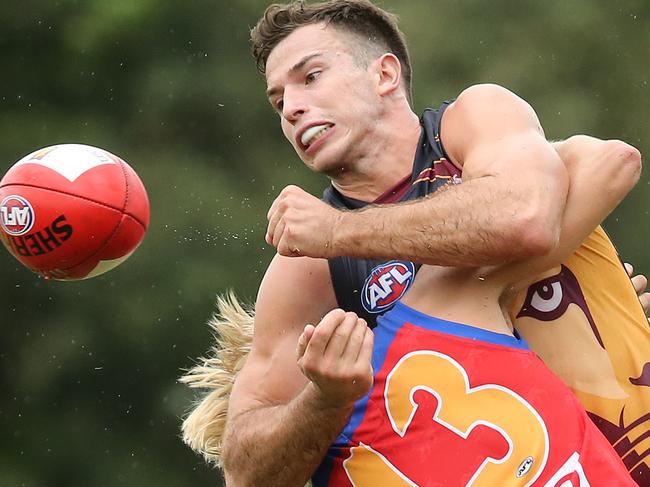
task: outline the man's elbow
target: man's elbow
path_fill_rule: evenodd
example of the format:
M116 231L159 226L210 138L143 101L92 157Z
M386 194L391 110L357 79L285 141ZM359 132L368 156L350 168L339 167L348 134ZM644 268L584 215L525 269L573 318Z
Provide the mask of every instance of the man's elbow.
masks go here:
M555 250L559 244L560 238L560 222L552 222L550 217L541 211L530 215L518 218L514 225L514 232L513 241L519 250L519 254L516 258L526 258L541 257L549 254Z
M642 168L642 157L640 151L634 147L626 143L619 140L611 140L606 142L608 154L614 162L613 167L614 174L612 176L610 189L620 195L621 199L634 187L639 180Z
M560 241L564 204L568 191L568 175L558 170L553 180L552 190L547 189L536 192L532 192L528 201L523 202L517 215L513 220L514 242L520 245L521 252L520 258L530 258L546 256L555 250L558 246Z

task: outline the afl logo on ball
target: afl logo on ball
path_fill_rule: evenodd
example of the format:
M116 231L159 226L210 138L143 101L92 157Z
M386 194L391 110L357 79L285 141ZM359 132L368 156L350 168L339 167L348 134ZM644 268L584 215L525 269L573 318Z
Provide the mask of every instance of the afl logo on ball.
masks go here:
M392 261L375 267L364 283L362 295L362 303L364 308L371 313L379 313L389 308L398 300L403 296L412 283L415 275L415 270L414 266L411 262L395 261Z
M30 203L23 197L16 195L11 195L4 198L0 204L0 224L6 233L13 236L19 236L28 233L31 229L34 223L34 211Z

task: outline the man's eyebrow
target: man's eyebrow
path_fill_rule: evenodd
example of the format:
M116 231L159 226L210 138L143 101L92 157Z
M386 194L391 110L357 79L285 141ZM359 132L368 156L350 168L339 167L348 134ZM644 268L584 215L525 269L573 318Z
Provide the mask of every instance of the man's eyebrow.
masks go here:
M317 52L315 53L309 54L305 56L292 67L288 70L290 75L295 73L302 69L308 62L317 57L323 56L321 52ZM280 91L278 88L272 87L266 90L267 99L275 95Z

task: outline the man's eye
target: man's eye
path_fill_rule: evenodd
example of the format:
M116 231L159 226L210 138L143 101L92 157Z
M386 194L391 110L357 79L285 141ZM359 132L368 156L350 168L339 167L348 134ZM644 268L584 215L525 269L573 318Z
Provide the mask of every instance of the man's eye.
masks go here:
M275 109L279 112L281 112L283 109L283 101L282 99L278 99L274 104Z
M310 84L312 82L316 80L316 78L322 73L319 71L314 71L307 74L305 80L306 84Z

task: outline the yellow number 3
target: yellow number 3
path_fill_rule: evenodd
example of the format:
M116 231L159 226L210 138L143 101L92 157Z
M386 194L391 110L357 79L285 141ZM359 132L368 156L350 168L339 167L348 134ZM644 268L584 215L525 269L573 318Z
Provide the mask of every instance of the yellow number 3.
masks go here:
M492 384L471 388L466 371L461 365L449 356L431 351L416 351L405 355L395 366L387 377L384 395L388 415L394 431L401 437L405 436L418 407L413 398L416 391L424 390L434 395L439 402L433 420L466 440L474 427L485 425L499 432L509 444L508 452L501 458L487 457L474 473L467 485L478 487L500 485L527 486L537 479L546 463L548 456L548 436L543 420L530 404L517 394L503 386ZM354 486L359 487L382 485L388 487L416 486L414 482L392 465L387 458L367 445L362 444L351 449L351 455L344 463L344 467ZM433 462L431 468L436 468Z

